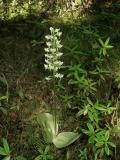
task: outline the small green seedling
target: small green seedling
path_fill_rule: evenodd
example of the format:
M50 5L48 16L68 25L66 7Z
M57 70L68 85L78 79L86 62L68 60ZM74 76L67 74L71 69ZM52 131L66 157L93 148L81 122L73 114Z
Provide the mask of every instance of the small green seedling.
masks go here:
M107 130L101 130L103 131L99 131L96 135L95 140L95 147L96 151L95 156L96 158L95 159L97 160L98 154L100 157L104 157L106 155L107 156L111 155L112 151L111 152L111 148L115 148L116 146L112 141L111 143L110 136L110 131L109 130L105 131Z
M88 152L87 154L87 150L86 147L83 151L82 149L78 155L79 160L88 160L87 156Z
M100 50L99 55L102 56L102 55L105 56L109 53L106 51L113 48L113 46L109 44L110 40L109 36L104 43L103 40L99 38L98 40L100 45Z
M38 148L39 155L33 160L53 160L53 157L50 152L50 146L46 146L45 148L39 147L41 148Z

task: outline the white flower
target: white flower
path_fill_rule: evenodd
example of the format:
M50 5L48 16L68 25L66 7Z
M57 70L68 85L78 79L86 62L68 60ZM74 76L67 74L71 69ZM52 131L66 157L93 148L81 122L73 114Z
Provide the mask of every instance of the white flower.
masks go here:
M56 45L60 45L60 41L58 40L56 40Z
M54 37L55 36L49 35L51 40L54 38Z
M58 48L62 48L62 45L60 44L59 43Z
M57 37L53 37L55 38L53 39L57 41L59 39Z
M59 57L61 57L63 54L64 53L58 52L56 55Z
M43 49L47 52L49 52L49 48L47 48Z
M44 37L48 40L52 38L48 35Z
M59 68L56 66L54 66L54 70L57 74L57 72Z
M50 31L53 32L54 30L54 28L50 27Z
M50 51L51 52L55 53L56 51L56 49L55 48L51 48Z
M59 79L63 78L63 75L58 73L57 73L55 75L56 78L61 78Z
M51 42L48 42L46 43L49 48L52 44L51 43Z
M49 77L44 78L48 81L52 80L51 79L50 75Z
M44 64L45 69L48 69L48 65L46 64Z
M48 65L49 64L49 60L47 59L45 59L45 61Z
M45 58L46 57L50 59L54 58L53 57L53 56L49 54L45 54Z
M60 30L61 29L55 29L55 31L57 34Z
M51 70L55 70L55 67L53 65L49 64L49 68L48 68L51 72Z
M58 32L57 35L60 37L62 34L62 32Z
M60 66L64 63L60 61L55 61L54 63L56 66Z

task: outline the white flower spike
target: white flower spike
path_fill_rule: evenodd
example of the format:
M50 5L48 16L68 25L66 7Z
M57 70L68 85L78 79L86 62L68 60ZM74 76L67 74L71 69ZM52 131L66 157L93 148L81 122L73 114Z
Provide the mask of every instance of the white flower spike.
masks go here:
M45 37L47 41L46 43L47 47L47 48L44 49L46 53L45 56L45 60L46 64L44 65L45 69L50 70L48 71L52 71L54 78L59 78L60 80L63 76L62 74L58 73L58 71L61 67L63 64L62 60L61 62L60 59L63 54L63 53L60 52L60 50L62 47L61 43L60 45L61 40L60 42L60 37L62 34L62 32L60 32L60 29L55 29L51 27L50 26L50 30L51 34L46 36ZM46 79L47 79L51 80L47 77Z

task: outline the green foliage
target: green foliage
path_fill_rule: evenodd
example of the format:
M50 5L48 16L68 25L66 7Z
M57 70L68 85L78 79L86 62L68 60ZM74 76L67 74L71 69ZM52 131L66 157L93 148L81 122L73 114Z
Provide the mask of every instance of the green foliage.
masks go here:
M87 77L87 72L83 69L79 66L81 65L75 65L73 66L72 66L69 68L67 77L70 79L68 83L69 84L73 85L77 87L78 87L78 89L82 90L82 91L85 95L89 95L90 93L93 94L96 90L96 81L95 83L92 79L88 78Z
M111 149L111 147L115 148L117 146L112 142L110 140L110 134L109 130L105 131L107 130L101 130L103 131L99 131L96 135L95 140L95 146L98 150L100 147L101 151L99 152L102 152L103 156L105 154L109 156L111 153L110 147Z
M88 136L88 142L93 152L92 158L96 160L103 158L105 158L110 155L111 155L112 151L112 149L116 146L111 140L112 129L108 130L106 127L108 123L108 119L116 109L116 107L114 107L114 103L111 102L113 101L108 101L104 103L97 97L93 96L98 93L99 93L99 90L102 84L105 83L106 79L109 77L110 73L108 69L104 69L104 63L105 63L107 59L106 58L109 54L108 55L108 50L113 48L114 47L109 44L110 38L108 38L104 43L100 37L99 39L99 45L93 46L94 55L93 59L90 70L83 69L80 64L76 65L69 66L67 77L68 79L68 84L73 86L74 88L73 93L68 97L72 96L72 101L76 100L80 105L77 104L77 108L79 109L78 113L75 115L79 118L80 116L80 123L83 123L83 125L87 125L87 129L81 128L81 125L80 128L81 132L82 130L82 134L84 134ZM87 154L87 149L84 149L80 154L79 158L80 158L84 160L88 159ZM68 104L69 102L69 98L68 99L66 97L66 101L68 100ZM77 93L76 96L74 91L78 92ZM91 68L95 68L93 69L91 71ZM81 100L78 100L78 96L79 98ZM83 67L86 68L86 66ZM103 118L106 117L106 119Z
M38 122L41 126L43 130L43 135L45 135L44 138L45 139L47 143L52 143L58 148L63 148L70 145L71 144L78 139L80 135L78 133L70 132L64 132L58 133L58 123L53 115L52 115L48 113L42 113L38 116L37 120L38 118Z
M109 76L109 71L103 69L99 66L96 66L95 70L91 71L90 72L91 75L97 76L98 80L98 81L99 86L101 81L105 81L105 78L108 74Z
M59 123L55 122L55 117L52 115L48 113L41 113L37 118L37 120L41 127L42 127L44 139L47 141L45 142L51 143L52 142L54 137L58 134L58 124Z
M109 44L110 38L107 38L105 42L102 41L102 39L98 39L100 44L100 50L99 54L102 58L102 56L105 56L109 53L106 51L110 49L114 47L113 46Z
M107 105L107 106L100 104L99 101L96 101L94 105L93 103L87 96L87 103L84 107L83 105L83 109L79 109L81 110L77 113L77 117L81 116L82 115L86 116L87 114L89 118L92 122L96 122L98 124L100 119L102 118L102 115L106 115L111 114L115 109L116 111L116 108L111 106L111 105L110 101Z
M10 160L10 151L11 153L9 146L9 145L6 139L4 137L3 139L3 147L0 147L0 155L4 156L6 157L2 160Z
M95 129L95 128L92 123L87 123L87 125L88 129L86 130L87 129L82 129L82 132L89 136L88 141L91 145L92 144L93 149L95 156L95 160L97 160L98 157L101 157L99 158L105 157L106 154L107 156L111 155L112 152L111 152L110 148L115 148L116 146L112 141L111 143L110 136L110 132L109 130L101 129Z
M78 155L79 160L88 160L87 155L87 149L85 148L84 150L80 150L80 153Z
M87 135L88 135L89 139L88 137L88 142L93 144L94 146L94 142L95 140L96 134L98 131L97 129L96 131L91 123L87 123L88 130L87 128L87 130L83 129L82 128L82 132Z
M78 139L80 135L78 133L70 132L62 132L58 134L53 140L54 145L58 148L63 148L68 146L74 142Z
M46 146L45 148L43 147L38 148L39 155L33 160L53 160L53 157L50 152L50 146Z

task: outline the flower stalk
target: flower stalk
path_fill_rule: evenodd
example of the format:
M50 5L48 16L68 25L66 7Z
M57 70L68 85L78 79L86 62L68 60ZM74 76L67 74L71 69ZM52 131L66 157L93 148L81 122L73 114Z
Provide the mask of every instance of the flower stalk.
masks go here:
M57 107L56 109L57 105L55 99L55 94L56 78L57 80L62 78L63 76L63 74L59 73L59 70L63 64L63 63L60 59L63 54L60 50L62 47L60 37L61 39L62 32L60 32L60 29L55 29L51 27L50 28L50 35L45 36L46 40L47 40L46 45L47 47L45 49L46 54L45 55L45 66L44 64L45 69L49 71L51 73L47 78L46 76L46 80L52 80L53 84L53 89L52 93L53 99L54 108L53 112L55 119L55 129L56 131L57 115Z

